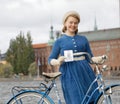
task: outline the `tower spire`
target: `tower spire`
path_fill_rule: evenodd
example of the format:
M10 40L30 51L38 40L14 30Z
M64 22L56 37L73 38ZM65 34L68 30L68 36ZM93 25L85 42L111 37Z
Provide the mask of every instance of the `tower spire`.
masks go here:
M49 43L47 44L52 46L54 42L53 30L53 26L51 24L50 29L50 33L49 38L50 38L48 42Z
M95 15L94 24L94 31L97 31L98 29L96 20L96 16Z
M53 26L51 24L50 30L51 28L50 35L50 39L54 39L53 34Z

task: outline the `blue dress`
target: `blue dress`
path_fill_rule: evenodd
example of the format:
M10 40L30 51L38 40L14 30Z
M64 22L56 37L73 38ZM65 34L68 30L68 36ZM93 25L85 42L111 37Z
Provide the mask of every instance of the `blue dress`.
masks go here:
M66 102L66 104L81 104L82 101L88 88L91 83L95 78L95 74L94 74L93 70L90 65L89 62L88 58L86 56L86 59L84 60L68 62L65 62L60 66L59 71L62 72L61 81L62 88L64 97ZM93 55L90 48L89 43L86 37L85 36L77 35L76 35L72 37L65 34L63 36L56 40L54 44L50 55L48 59L49 64L52 58L53 59L57 59L59 55L64 56L64 51L67 50L73 50L73 53L80 52L88 52L92 57ZM99 92L96 92L96 93L91 100L91 101L95 100L95 99ZM93 90L97 87L97 83L95 83L94 88L91 89Z

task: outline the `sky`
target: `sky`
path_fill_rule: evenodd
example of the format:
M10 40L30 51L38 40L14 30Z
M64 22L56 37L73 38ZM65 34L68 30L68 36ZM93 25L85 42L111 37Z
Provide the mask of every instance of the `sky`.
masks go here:
M44 43L48 42L49 38L50 31L50 27L52 24L54 32L55 31L61 31L62 27L63 27L62 20L65 13L69 11L73 10L77 11L80 15L81 21L78 28L79 32L87 31L91 31L94 29L95 17L98 28L99 29L103 29L116 28L120 26L119 21L119 0L0 0L0 49L1 53L5 53L9 47L10 40L12 39L16 39L16 35L17 37L21 30L25 36L30 31L33 43L33 44Z

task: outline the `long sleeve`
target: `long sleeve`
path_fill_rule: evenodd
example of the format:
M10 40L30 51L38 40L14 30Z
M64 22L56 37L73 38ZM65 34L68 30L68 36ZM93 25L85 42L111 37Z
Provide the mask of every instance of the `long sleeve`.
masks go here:
M52 50L48 59L48 63L50 64L50 61L53 59L57 59L60 53L60 45L58 40L57 39L53 45Z
M89 42L87 38L85 38L86 40L86 52L90 54L91 57L93 57L93 52L92 54L91 48L89 44ZM87 55L86 57L87 61L90 62L89 58L88 57Z

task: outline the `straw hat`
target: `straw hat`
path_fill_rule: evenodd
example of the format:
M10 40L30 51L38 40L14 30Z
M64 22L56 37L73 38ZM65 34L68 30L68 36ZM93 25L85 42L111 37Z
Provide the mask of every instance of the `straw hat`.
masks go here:
M63 18L63 24L64 24L69 16L73 16L77 18L79 23L80 21L80 15L75 11L70 11L66 13Z

